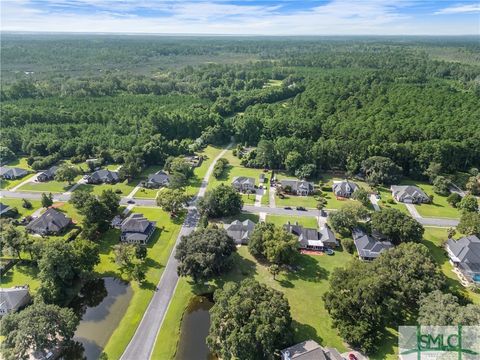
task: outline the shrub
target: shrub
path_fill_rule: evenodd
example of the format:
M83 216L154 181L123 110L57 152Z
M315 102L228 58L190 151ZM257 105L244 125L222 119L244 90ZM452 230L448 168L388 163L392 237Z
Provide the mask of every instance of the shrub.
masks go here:
M351 254L353 254L355 251L356 250L355 245L353 239L347 238L343 238L341 241L342 246L344 250Z

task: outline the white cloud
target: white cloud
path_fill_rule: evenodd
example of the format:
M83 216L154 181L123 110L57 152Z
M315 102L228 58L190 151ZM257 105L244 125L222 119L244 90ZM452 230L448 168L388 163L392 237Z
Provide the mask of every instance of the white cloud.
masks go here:
M455 14L470 13L474 13L479 12L480 14L480 3L476 4L470 4L453 6L442 9L434 13L436 15Z
M257 5L253 2L249 2L232 4L225 0L178 1L168 0L153 1L149 0L125 0L121 1L105 0L44 0L49 4L54 6L35 8L29 0L2 0L1 4L2 10L2 31L95 32L218 34L313 35L424 34L457 34L476 33L479 29L470 23L461 23L445 26L445 22L437 23L425 20L419 21L410 15L401 14L401 8L411 5L410 1L386 0L334 0L309 9L286 12L282 10L282 1L272 1L272 5ZM139 16L135 11L139 9L151 9L165 14L155 16ZM93 6L95 10L89 12L76 10ZM62 9L56 8L60 4Z

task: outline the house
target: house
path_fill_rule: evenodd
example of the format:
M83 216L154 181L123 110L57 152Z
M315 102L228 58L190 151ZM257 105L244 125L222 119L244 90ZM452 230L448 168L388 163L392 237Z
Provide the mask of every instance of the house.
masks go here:
M359 188L358 185L353 182L346 180L342 181L335 181L333 184L332 188L333 192L337 198L350 198L357 189Z
M297 195L302 196L306 196L313 192L314 188L314 184L310 182L303 180L291 180L285 179L280 181L280 185L283 190L284 191Z
M58 166L53 166L48 169L49 170L41 171L37 176L37 181L42 182L53 180L56 172L58 168Z
M0 288L0 317L9 313L15 312L29 303L31 299L29 292L29 288L26 284L25 286L17 286L10 288Z
M122 242L134 244L139 244L143 245L147 244L155 230L156 222L150 221L141 214L135 213L129 216L123 220L120 227L121 233L120 238Z
M241 192L250 192L255 191L255 179L250 177L245 177L241 176L239 177L235 177L232 181L232 186L237 190Z
M393 247L393 244L389 241L382 241L377 233L374 235L369 235L359 228L355 228L352 232L352 236L360 259L365 260L372 260L378 257L382 252L387 250Z
M236 244L247 244L250 236L254 229L255 223L248 219L242 222L238 220L233 221L232 223L224 226L227 233L231 238L233 238Z
M326 225L322 227L319 232L317 229L309 228L305 228L297 223L296 221L294 225L289 222L284 225L284 229L288 232L298 237L299 243L299 248L307 250L324 250L328 248L334 248L338 246L338 242L330 228Z
M260 184L264 184L265 182L265 173L260 173L259 178L259 182Z
M12 180L24 177L25 176L29 173L27 170L21 168L13 167L2 166L1 168L0 166L0 177L7 180Z
M97 184L104 183L111 184L116 183L119 181L119 177L118 172L105 169L101 169L94 172L90 175L86 177L86 182L90 184Z
M166 186L168 187L170 178L168 174L163 171L158 171L157 173L149 175L147 180L145 183L145 187L150 188L158 188Z
M425 193L425 192L416 186L407 185L405 186L391 186L392 195L396 201L410 204L429 203L431 202L430 198Z
M474 235L463 237L456 241L452 239L449 239L446 244L446 249L451 262L455 267L461 271L464 276L468 279L476 282L480 282L480 241L479 236Z
M344 360L345 358L339 353L337 349L333 348L325 348L321 347L318 343L313 340L308 340L292 346L288 348L281 350L281 359L284 360Z
M62 233L72 222L72 220L61 212L53 208L49 208L41 215L37 218L31 221L26 227L27 230L33 233L41 235L54 235Z
M184 156L184 158L189 165L193 168L199 167L203 161L203 157L195 155L191 156Z
M7 214L12 208L9 206L2 203L0 203L0 216L3 215Z

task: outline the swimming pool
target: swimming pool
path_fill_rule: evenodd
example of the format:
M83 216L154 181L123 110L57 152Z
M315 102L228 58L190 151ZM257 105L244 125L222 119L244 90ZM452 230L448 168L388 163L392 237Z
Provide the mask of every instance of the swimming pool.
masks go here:
M480 274L477 274L473 276L473 280L476 282L480 282Z

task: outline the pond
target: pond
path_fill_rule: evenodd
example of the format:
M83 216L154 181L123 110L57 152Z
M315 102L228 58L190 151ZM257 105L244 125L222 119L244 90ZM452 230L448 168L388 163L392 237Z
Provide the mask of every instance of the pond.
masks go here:
M77 347L76 352L83 350L83 354L88 360L93 359L98 359L105 345L127 310L132 294L131 286L127 282L111 277L107 277L87 282L82 288L76 298L72 301L71 306L74 310L81 318L80 323L75 333L73 340L77 342Z
M206 344L206 338L209 332L210 320L209 310L213 306L213 302L207 296L195 296L190 302L184 314L181 327L180 339L177 350L176 360L213 360L217 358L211 354Z

